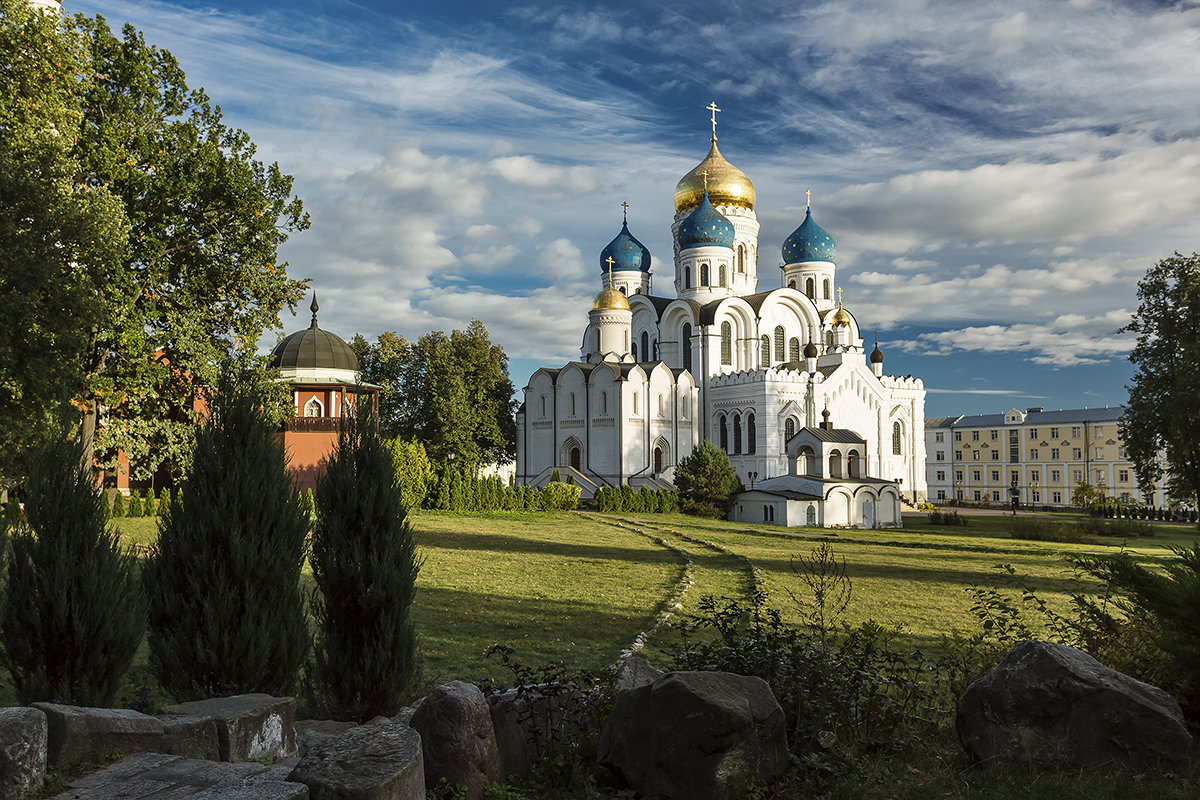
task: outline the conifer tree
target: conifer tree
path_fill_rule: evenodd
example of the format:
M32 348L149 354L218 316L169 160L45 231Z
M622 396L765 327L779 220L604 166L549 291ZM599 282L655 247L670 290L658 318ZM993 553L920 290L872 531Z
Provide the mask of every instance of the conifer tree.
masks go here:
M299 581L309 523L307 508L286 471L286 458L272 426L262 414L263 403L241 374L226 372L213 398L209 422L199 431L187 489L174 500L168 513L159 519L159 537L142 572L150 607L150 664L163 686L180 700L251 692L290 695L311 641Z
M126 515L125 503L123 494L119 490L114 493L110 516L114 519L124 518Z
M144 516L142 501L137 492L132 492L130 502L126 514L129 518L136 518Z
M121 547L116 532L108 527L102 494L94 485L89 459L84 458L84 442L64 426L37 448L26 489L25 520L12 531L12 554L8 562L3 611L0 621L0 663L10 672L19 702L52 701L88 706L110 705L141 641L145 626L144 603L138 583L136 557Z
M169 488L164 486L160 490L156 507L156 514L160 514L164 512L169 505L171 500L171 491Z
M315 492L317 509L311 562L317 589L310 598L317 629L313 677L334 717L362 722L379 715L391 714L400 707L414 676L416 639L412 610L420 564L404 501L404 488L395 468L392 451L381 437L369 406L344 419L336 447L326 463Z

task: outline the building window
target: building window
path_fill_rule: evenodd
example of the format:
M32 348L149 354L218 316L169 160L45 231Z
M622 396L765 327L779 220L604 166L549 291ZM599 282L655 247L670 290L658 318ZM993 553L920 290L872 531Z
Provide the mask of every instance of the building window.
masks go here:
M805 286L805 293L810 299L814 299L814 278L807 278Z
M935 442L944 442L944 436L943 432L936 432L935 435Z
M892 434L892 448L894 456L902 453L902 431L900 422L896 421L893 425Z
M959 461L963 460L962 459L962 452L958 450L954 450L954 460Z
M1015 485L1019 483L1019 472L1016 470L1012 470L1010 473L1010 484Z
M998 449L991 451L992 461L999 461L1001 456L1001 451Z
M728 453L728 426L726 418L722 415L719 419L719 432L720 448Z
M322 405L316 397L312 397L304 406L304 417L320 417L324 415Z
M1020 463L1019 434L1017 430L1009 430L1009 446L1010 454L1009 459L1010 463Z
M793 290L797 288L796 286L796 282L793 280L788 282L788 288Z
M607 392L601 392L601 414L608 414L607 403Z
M1082 452L1081 448L1072 448L1072 459L1077 460L1082 459Z
M639 361L638 360L638 349L636 343L635 343L632 348L631 354L635 362Z
M1062 503L1062 496L1061 492L1054 491L1056 492L1052 492L1052 503L1057 505Z
M980 432L978 431L972 431L972 440L975 441L979 441L980 437Z
M795 363L800 361L800 353L801 353L799 340L797 337L793 337L789 340L788 355L788 360Z
M634 415L637 415L639 412L639 394L635 391L632 397L632 410Z
M999 470L992 470L990 474L992 482L999 482L1000 476Z
M733 415L733 454L741 454L742 450L742 433L741 418L740 414Z
M726 287L726 269L724 265L719 265L719 287Z
M730 322L723 322L721 326L721 361L722 365L732 365L732 328Z
M692 288L692 284L691 271L690 266L686 266L684 270L684 287L688 289Z
M1094 450L1094 460L1103 460L1103 452L1104 452L1102 447L1096 447Z
M944 451L938 450L935 454L935 461L944 461Z
M682 328L683 362L683 368L691 372L692 366L692 344L691 340L692 334L692 328L690 324L685 323Z
M1030 456L1029 456L1031 460L1038 460L1038 448L1031 448L1030 451Z
M1060 481L1061 477L1061 472L1058 470L1050 470L1050 478L1051 482L1056 482Z
M575 416L577 412L576 409L576 397L574 393L570 393L569 397L570 409L570 415Z
M660 392L657 396L658 416L664 416L664 397Z
M763 335L761 338L762 361L764 368L771 364L770 339L767 335Z
M739 245L737 252L737 271L742 274L746 271L745 267L746 257L746 250L745 245Z
M999 436L999 430L990 430L990 437L992 441L998 440Z
M1029 437L1032 441L1037 439L1037 428L1032 428L1028 430L1030 435Z
M1032 503L1040 503L1041 501L1040 493L1037 489L1032 492Z
M1030 478L1031 482L1040 482L1040 470L1031 470L1030 474Z
M1058 448L1051 448L1050 453L1050 458L1053 460L1057 460L1060 456L1059 454L1060 452Z
M946 495L944 490L938 490L937 495L937 499L940 500L944 500L946 499Z
M774 345L776 358L782 362L785 354L785 329L781 326L776 326L774 333Z
M1126 448L1122 446L1123 447L1119 447L1118 454L1118 458L1121 460L1128 460L1128 456L1127 453Z
M978 451L972 451L972 460L979 460L980 452Z
M960 470L956 470L955 475L955 480L960 483L963 479L963 472Z
M700 278L700 286L704 287L709 285L709 265L705 263L700 266L701 271Z
M1071 428L1071 438L1079 438L1081 434L1081 428L1076 426Z
M972 480L978 482L981 480L981 470L972 470Z
M961 441L961 431L955 431L954 434L954 441Z
M1104 474L1103 470L1098 469L1094 471L1095 478L1094 479L1094 483L1098 485L1104 482Z
M945 481L945 470L940 470L936 473L938 481Z
M651 352L648 332L644 331L641 336L641 351L643 360L647 361L651 360Z
M996 502L1000 501L1000 491L991 491L991 497L992 501Z
M756 423L754 413L749 413L747 417L747 439L748 453L752 454L756 454Z
M1096 426L1094 429L1094 435L1098 437L1103 435L1103 426Z
M973 499L977 502L981 500L981 492L977 490L973 492Z
M1050 435L1049 433L1051 439L1055 439L1059 438L1059 429L1055 427L1051 427L1050 430Z
M831 290L831 282L827 277L823 282L824 299L831 299L832 295Z
M547 397L544 395L540 396L541 404L541 416L544 418L546 415L546 403Z
M1118 481L1124 483L1129 482L1129 470L1122 469L1118 471Z
M1072 482L1076 484L1082 481L1082 470L1072 470Z

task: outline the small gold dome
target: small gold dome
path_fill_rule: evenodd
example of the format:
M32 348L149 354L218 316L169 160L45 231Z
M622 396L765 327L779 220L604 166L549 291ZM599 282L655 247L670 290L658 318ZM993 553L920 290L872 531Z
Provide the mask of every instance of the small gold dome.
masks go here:
M753 210L756 198L755 190L752 182L744 173L725 160L718 149L714 138L707 156L678 182L675 192L676 213L699 206L704 193L707 172L707 189L710 201L714 206L727 205L738 206Z
M832 327L849 327L852 323L852 319L848 311L844 309L839 300L839 305L835 313L832 318L831 323Z
M630 305L626 296L622 293L610 287L605 287L602 291L597 294L593 303L592 310L607 309L630 310Z

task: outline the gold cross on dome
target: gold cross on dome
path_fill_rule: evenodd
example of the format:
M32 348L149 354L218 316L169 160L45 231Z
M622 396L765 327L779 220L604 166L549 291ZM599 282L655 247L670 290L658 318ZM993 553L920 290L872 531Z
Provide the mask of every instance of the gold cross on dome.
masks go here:
M707 181L708 171L704 169L701 173L704 181L704 187L706 193L707 191Z
M623 217L625 222L627 222L627 213L629 205L627 202L622 202L623 212Z
M708 107L705 108L711 112L712 131L712 138L715 143L716 139L716 135L715 131L716 125L716 113L722 111L721 109L717 108L713 100Z
M614 260L610 255L606 260L608 267L609 289L612 285L612 267Z
M839 306L841 306L842 302L842 291L843 291L841 287L839 287L837 291L838 297Z
M806 189L806 207L811 207L811 197L812 193L810 189Z

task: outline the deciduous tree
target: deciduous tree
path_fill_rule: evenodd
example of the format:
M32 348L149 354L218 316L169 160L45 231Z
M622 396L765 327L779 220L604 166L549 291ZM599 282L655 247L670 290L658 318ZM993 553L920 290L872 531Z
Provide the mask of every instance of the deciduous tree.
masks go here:
M1175 254L1152 267L1138 284L1139 308L1132 321L1123 330L1137 334L1137 342L1129 358L1137 369L1128 387L1129 401L1123 421L1123 438L1143 493L1151 492L1166 469L1177 495L1181 493L1194 503L1200 491L1200 255Z

